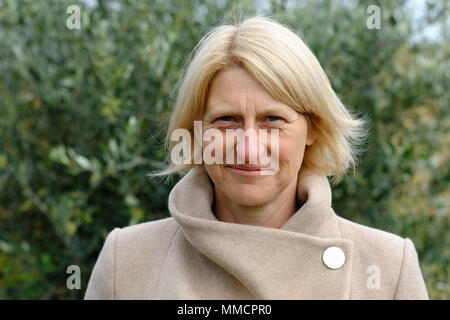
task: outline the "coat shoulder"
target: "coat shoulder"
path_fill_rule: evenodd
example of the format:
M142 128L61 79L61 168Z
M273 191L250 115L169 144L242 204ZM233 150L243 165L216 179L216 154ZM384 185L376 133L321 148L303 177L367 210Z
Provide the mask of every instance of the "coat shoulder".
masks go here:
M118 257L121 257L123 262L127 260L145 256L155 258L165 254L169 248L174 237L179 227L178 223L171 217L146 222L121 228L117 236L117 243L116 248Z
M123 299L149 297L153 295L153 290L157 285L159 272L179 226L171 217L125 227L112 230L106 239L89 281L84 299ZM142 292L142 288L147 288L148 292Z
M338 223L342 238L351 240L353 244L353 285L359 289L354 289L353 298L369 297L369 299L376 298L380 293L383 298L392 299L395 295L397 284L400 276L404 258L405 239L392 233L363 225L343 218L339 218ZM382 284L380 290L367 290L368 287L367 282L368 276L375 270L382 275Z
M123 228L117 233L115 267L115 295L117 299L140 299L144 297L148 298L154 295L159 283L158 279L171 246L179 227L178 223L171 217L156 220L134 225Z
M404 244L405 239L393 233L371 227L354 222L338 216L338 223L341 234L341 237L350 239L370 248L374 248L395 250L402 255Z
M367 226L338 217L338 223L342 238L352 240L354 256L353 263L352 299L428 299L428 295L419 264L418 256L413 242L408 238L403 238L395 234ZM370 282L376 278L380 279L379 282Z
M133 246L145 243L151 240L162 240L161 237L166 237L167 235L174 234L176 230L179 226L175 220L171 217L167 217L162 219L150 221L138 224L125 227L120 229L120 233L119 240L122 245L128 243L133 245Z

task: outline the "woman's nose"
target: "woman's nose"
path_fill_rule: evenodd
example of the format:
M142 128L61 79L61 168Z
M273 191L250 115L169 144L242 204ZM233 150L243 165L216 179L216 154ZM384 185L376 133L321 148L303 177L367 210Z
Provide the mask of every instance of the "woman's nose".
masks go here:
M238 164L258 164L261 156L266 150L266 146L262 142L257 131L253 128L248 128L250 129L245 130L244 134L239 137L237 142L236 147L237 160Z

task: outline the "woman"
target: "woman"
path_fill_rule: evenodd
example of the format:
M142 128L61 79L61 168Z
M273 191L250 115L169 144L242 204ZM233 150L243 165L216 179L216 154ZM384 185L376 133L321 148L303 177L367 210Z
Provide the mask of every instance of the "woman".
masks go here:
M337 216L331 206L331 191L327 175L334 176L334 182L339 182L349 167L354 166L358 151L355 146L364 139L364 121L351 115L338 99L317 59L300 38L287 28L268 18L254 17L234 26L226 25L215 28L201 40L181 84L167 137L171 152L177 147L176 130L184 128L190 141L202 142L201 155L211 146L209 156L220 160L232 153L231 161L198 161L199 148L183 149L183 161L175 161L162 175L190 170L171 191L168 202L171 217L124 228L116 228L108 235L90 279L85 299L429 299L412 240L354 223ZM196 131L195 120L201 120L202 132L212 130L209 139ZM257 139L250 136L228 136L240 129L246 133L255 130ZM271 164L261 162L263 154L270 155ZM270 138L262 141L262 128Z

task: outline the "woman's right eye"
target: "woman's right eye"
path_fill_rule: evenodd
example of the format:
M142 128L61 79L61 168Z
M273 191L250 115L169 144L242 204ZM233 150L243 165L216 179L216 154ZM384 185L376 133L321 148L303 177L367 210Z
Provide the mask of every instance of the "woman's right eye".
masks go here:
M233 117L231 116L224 116L217 118L216 121L224 121L228 122L233 120Z

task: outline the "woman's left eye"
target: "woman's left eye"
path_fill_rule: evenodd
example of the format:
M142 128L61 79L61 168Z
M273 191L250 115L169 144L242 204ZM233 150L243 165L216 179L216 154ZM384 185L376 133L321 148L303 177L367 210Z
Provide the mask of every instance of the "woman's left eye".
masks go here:
M280 117L276 116L268 116L267 119L272 122L274 121L281 120L282 120Z
M217 120L225 121L227 122L232 121L235 119L231 116L223 116L216 119Z

